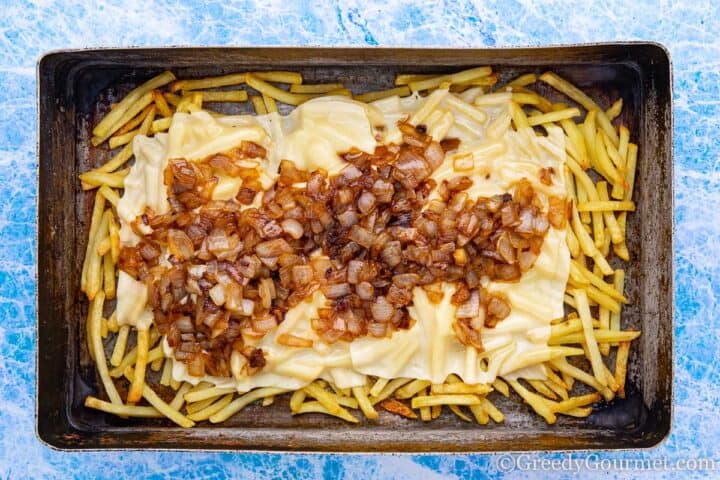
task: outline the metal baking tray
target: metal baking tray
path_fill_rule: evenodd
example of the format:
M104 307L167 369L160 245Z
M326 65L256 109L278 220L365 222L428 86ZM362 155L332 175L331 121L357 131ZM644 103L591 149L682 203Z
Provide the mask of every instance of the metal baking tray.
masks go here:
M37 366L37 430L40 440L59 449L204 449L357 452L437 452L641 448L655 446L668 435L671 423L672 385L673 248L671 67L668 53L661 45L650 43L615 43L534 48L484 49L287 48L166 48L63 51L46 54L39 62L38 349ZM586 90L605 108L620 95L625 103L622 121L629 125L639 148L635 214L630 216L627 238L633 260L627 267L627 290L631 304L623 310L623 326L641 328L644 333L633 346L629 366L627 399L597 409L588 419L562 417L551 427L516 398L492 397L506 416L505 424L469 425L447 414L432 422L411 421L384 412L377 423L347 424L337 419L316 414L291 417L285 397L266 409L254 404L222 425L201 424L186 431L165 420L122 419L82 407L86 394L101 394L100 383L85 347L84 326L88 304L80 293L79 282L93 195L82 191L76 175L109 159L107 148L89 148L90 130L109 106L134 86L167 68L184 78L251 70L282 69L300 71L308 82L341 81L357 92L390 87L396 73L448 72L479 65L490 65L500 72L501 82L519 74L552 69Z

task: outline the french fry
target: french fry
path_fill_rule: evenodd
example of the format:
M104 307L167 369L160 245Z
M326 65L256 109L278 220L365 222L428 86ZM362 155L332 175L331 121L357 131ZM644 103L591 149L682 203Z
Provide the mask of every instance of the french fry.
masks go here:
M288 92L272 85L251 74L248 74L246 80L248 85L257 91L283 103L290 105L298 105L314 97L313 95L307 94L297 94Z
M558 396L547 386L542 382L544 381L528 379L527 382L539 393L552 400L557 400Z
M432 78L436 77L438 75L428 74L398 74L395 78L394 84L398 86L407 85L411 82L415 82Z
M115 378L119 378L123 375L126 368L130 366L134 365L137 359L137 346L131 349L122 359L119 365L114 368L109 372L111 377ZM152 328L150 331L150 337L149 345L153 345L159 337L159 335L156 329Z
M153 121L151 128L151 133L153 134L163 132L169 129L172 122L172 117L167 117L157 120Z
M613 285L607 284L604 280L588 270L581 264L575 260L571 260L571 271L575 271L582 275L594 286L599 290L614 299L623 303L627 303L627 299L615 289Z
M559 122L563 120L569 119L580 116L580 111L576 108L567 108L565 109L543 114L530 117L528 120L530 126L535 126L547 123Z
M223 398L223 396L215 396L217 397L212 397L201 401L192 403L188 403L185 408L187 415L191 415L202 410L211 405L220 398ZM233 395L230 393L226 395Z
M408 399L412 397L426 388L431 385L430 381L416 379L410 382L404 386L398 389L395 393L395 397L398 399Z
M184 395L189 391L192 386L190 383L184 382L177 391L172 401L168 404L171 409L178 411L181 409L185 402L184 399Z
M579 407L562 412L558 412L559 414L581 418L587 417L592 413L593 409L590 407L583 408Z
M166 99L162 93L156 90L153 93L153 100L159 114L166 118L172 117L173 113Z
M509 86L525 87L534 83L537 81L537 76L533 73L521 75L508 83Z
M147 135L150 133L152 125L156 116L157 108L155 105L152 105L147 115L144 119L142 123L139 128L139 134L143 135Z
M197 422L206 420L220 411L228 405L232 401L234 394L230 393L220 398L220 399L215 402L203 408L192 413L188 412L188 417L189 419ZM268 398L274 398L272 397L265 397Z
M378 416L377 412L368 398L363 387L352 387L352 394L356 399L361 410L366 417L371 420L377 420Z
M193 427L195 423L171 407L165 402L149 387L143 383L142 388L142 397L144 398L161 413L181 427L188 428ZM128 366L124 372L124 376L129 379L131 379L135 376L133 368Z
M635 331L613 331L595 330L594 335L596 342L601 343L626 342L638 338L641 334L641 332ZM575 333L556 338L549 339L549 345L556 345L577 344L584 343L585 340L582 334Z
M603 217L609 231L611 239L613 244L621 244L624 240L624 235L612 211L603 211ZM607 186L606 182L600 181L596 185L600 201L609 201Z
M137 134L139 134L139 129L135 129L121 135L117 135L110 138L108 142L110 148L113 149L130 143Z
M83 190L90 190L104 185L115 188L124 188L124 179L129 172L129 168L111 173L99 172L98 170L85 172L79 176L82 182Z
M625 388L627 369L627 364L630 346L630 342L620 342L619 345L616 356L616 364L614 377L618 387L617 393L621 398L625 398Z
M448 94L448 89L444 88L439 88L426 97L422 105L409 118L408 122L413 125L418 125L425 121L433 111Z
M635 202L627 201L612 201L614 200L606 201L599 200L595 201L591 201L578 204L577 208L579 212L635 212Z
M551 380L547 380L543 382L545 386L554 392L557 396L563 400L567 400L569 397L567 390L562 387L554 382L550 381Z
M109 252L103 256L103 287L106 299L111 300L115 298L116 290L116 286L115 279L116 275L115 268L115 264L110 253Z
M598 130L595 134L596 162L597 160L596 169L597 171L612 183L622 190L624 187L624 180L615 166L612 162L605 146L603 138L602 131Z
M385 90L370 92L355 96L355 99L358 101L369 103L386 98L394 96L398 96L402 97L407 96L411 94L410 88L406 86L401 86L394 88Z
M163 95L167 102L171 105L175 107L179 105L182 100L181 96L174 93L168 92L164 92Z
M460 408L456 405L448 405L449 409L457 416L462 420L469 423L473 421L468 417L468 416L464 414Z
M583 135L580 129L576 123L569 119L559 121L561 126L572 143L573 143L578 155L575 159L585 169L590 168L590 163Z
M628 143L627 162L626 161L627 170L625 180L628 186L625 193L625 201L631 201L634 189L637 158L638 146L632 143Z
M390 380L386 378L378 378L371 388L369 392L370 395L373 396L377 397L389 382Z
M81 291L88 293L87 292L87 278L88 268L92 250L95 246L95 237L102 221L105 208L105 197L98 191L95 196L88 238L81 277Z
M120 327L115 343L114 347L113 352L110 359L110 364L115 367L119 366L124 356L130 329L129 325L124 325Z
M127 399L128 403L134 403L140 400L143 394L143 387L145 383L145 373L148 359L149 343L149 331L146 329L137 329L137 354L134 371L130 388Z
M614 128L604 111L589 97L583 92L569 82L563 79L554 73L550 72L545 72L538 78L543 81L581 105L589 112L596 111L599 125L612 141L613 145L617 145L619 140Z
M104 117L93 130L94 137L106 138L122 126L125 122L120 123L123 118L135 103L143 98L149 93L152 99L151 91L165 85L175 80L175 76L171 72L167 71L149 80L133 90Z
M611 312L607 309L603 307L600 307L598 317L599 315L600 330L609 330L610 324L610 318ZM609 355L610 351L610 344L604 343L599 345L599 349L601 354L605 356Z
M407 83L411 91L419 91L426 90L437 87L444 83L454 84L461 83L482 77L488 76L492 74L492 69L489 67L479 67L459 72L453 74L445 75L414 81Z
M237 85L245 83L246 77L246 73L239 73L237 74L233 74L199 79L181 80L173 82L170 87L171 92L186 91L206 89Z
M614 290L622 294L624 289L625 273L623 269L619 269L615 271L613 282ZM619 331L621 328L621 312L611 312L610 317L610 330L615 331ZM618 346L615 342L612 346Z
M598 402L603 397L598 393L592 393L567 399L556 403L551 408L556 413L563 413L579 407L583 407Z
M250 100L253 105L256 115L263 115L267 114L267 110L263 101L262 96L254 95L250 95Z
M606 401L610 401L614 398L614 394L611 390L599 383L595 377L570 364L563 358L560 358L551 360L552 365L565 374L597 390L603 397Z
M411 404L412 408L415 409L425 407L430 407L440 405L478 405L481 403L479 397L475 395L467 395L460 394L456 395L440 395L420 396L416 396L412 399Z
M295 390L292 395L289 403L291 411L294 412L298 411L300 407L304 401L306 397L306 393L302 390Z
M112 404L121 405L122 401L118 393L112 380L109 375L101 335L101 323L103 307L105 299L104 292L100 291L96 296L91 305L87 321L90 326L91 344L94 358L103 386Z
M304 402L297 411L292 412L292 415L311 413L321 413L331 415L352 423L357 423L360 421L346 410L337 411L328 409L327 407L318 401Z
M232 387L212 387L194 391L191 391L185 395L185 402L192 403L208 399L209 398L215 398L226 394L235 392L237 390Z
M303 388L306 394L314 398L328 410L331 414L336 415L345 414L345 413L349 414L338 402L336 396L327 391L316 383L312 383Z
M98 135L94 133L97 128L93 131L94 135L91 141L94 146L98 146L109 138L115 132L141 112L153 102L153 93L149 91L143 95L124 112L113 126L107 129L104 134ZM103 120L107 119L112 114L113 110ZM98 126L102 125L102 121ZM118 106L125 102L123 101Z
M104 401L92 396L87 396L84 403L86 407L123 417L148 418L161 418L164 416L158 410L153 407L143 406L131 406L120 404L116 404Z
M577 209L573 209L573 216L571 220L572 226L580 245L582 251L593 259L599 267L604 275L609 275L613 273L613 271L606 259L597 248L587 232L582 226Z
M370 399L371 403L374 405L384 400L392 395L397 390L404 385L411 381L410 379L401 377L391 380L381 391L377 396L371 396Z
M196 92L202 94L202 102L244 102L248 100L248 95L246 90L231 90L229 91L202 91Z
M255 389L237 398L219 411L208 418L211 423L217 423L222 422L242 409L249 404L253 402L269 396L275 396L286 392L286 389L271 387L264 387Z
M518 131L524 128L530 128L529 122L527 117L520 106L514 100L510 105L510 111L512 119L516 129Z
M294 84L290 85L290 93L302 93L321 94L329 92L340 89L344 89L344 85L341 83L330 83L326 84Z
M522 386L517 380L507 379L507 381L510 385L534 411L544 418L548 424L553 424L557 421L555 415L549 407L546 400L541 397L540 396L529 391Z
M604 366L594 334L586 290L576 289L573 293L577 305L577 309L582 323L584 336L584 343L588 349L591 365L596 379L603 387L607 385L607 380L604 373L603 367Z
M160 380L160 384L164 386L170 386L170 380L172 376L172 359L166 357L163 367Z
M112 142L113 138L121 136L134 130L141 124L146 117L153 105L151 103L141 112L135 117L128 122L121 128L110 138L109 145L111 149L114 148Z
M473 394L484 395L491 392L493 390L489 385L482 384L451 383L453 384L433 384L431 387L431 394L435 395L450 394Z
M399 401L394 399L389 398L380 402L380 406L387 411L396 414L403 416L410 419L417 419L417 414L403 403Z
M107 234L109 219L112 214L111 210L106 210L103 214L100 224L92 240L93 246L90 251L88 263L86 293L89 300L93 300L102 287L102 277L103 273L102 264L102 257L97 252L97 246Z
M501 379L497 378L493 381L492 385L495 390L501 393L504 397L509 397L509 388L507 384Z
M486 121L488 116L484 112L478 109L474 106L462 100L454 95L447 95L443 98L442 102L454 110L482 126Z
M106 185L100 186L99 192L105 199L113 205L113 207L117 207L118 201L119 203L120 198L117 192L111 188Z
M262 97L265 107L266 111L269 113L274 113L278 112L278 108L276 103L274 99L271 97L263 93Z
M611 122L620 115L622 111L623 105L623 98L618 98L605 112L606 115Z

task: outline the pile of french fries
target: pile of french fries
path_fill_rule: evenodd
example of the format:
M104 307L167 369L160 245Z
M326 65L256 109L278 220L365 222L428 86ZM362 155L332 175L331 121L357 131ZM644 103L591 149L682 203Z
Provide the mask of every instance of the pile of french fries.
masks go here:
M551 322L550 346L558 346L548 358L539 359L546 372L546 380L497 379L491 384L466 384L453 373L441 384L410 378L369 378L366 386L342 389L319 379L292 393L289 399L291 415L319 412L354 423L361 421L350 410L359 410L370 422L379 419L378 408L411 419L432 420L440 415L444 406L465 422L504 422L504 417L488 396L494 392L509 398L511 389L551 425L558 414L577 417L589 416L596 401L623 397L630 344L641 332L621 330L621 307L628 302L624 294L625 271L610 266L610 254L628 262L630 257L626 242L627 213L635 210L632 199L638 146L631 142L629 129L612 123L622 113L622 98L604 110L578 88L553 73L523 75L498 88L497 77L490 67L480 67L448 75L397 75L393 89L355 95L341 83L304 84L301 74L283 71L249 72L200 79L178 80L169 70L137 87L111 109L93 131L92 144L97 147L106 142L116 153L106 164L80 175L83 190L96 190L81 285L90 303L86 327L87 348L96 365L108 400L87 396L85 406L125 417L165 417L185 428L201 421L222 422L256 400L268 407L287 389L264 387L239 395L234 388L219 387L203 381L195 385L172 379L172 360L164 357L160 335L153 326L141 330L119 325L110 302L116 295L117 264L120 251L119 224L116 209L133 154L132 141L136 135L151 135L168 130L174 112L210 111L204 104L216 102L251 102L257 115L278 112L278 102L293 106L322 95L342 95L366 102L418 92L427 95L439 88L448 88L452 93L480 87L483 93L472 104L459 105L469 114L483 114L475 107L493 101L493 97L511 92L511 116L515 130L534 128L537 135L553 125L564 130L567 159L564 172L571 212L566 241L572 258L565 300L569 314ZM529 88L540 81L550 86L576 104L554 103ZM583 353L589 366L588 372L569 362L566 357ZM589 386L593 393L571 396L576 382ZM153 388L147 383L148 370L160 373L158 385ZM127 397L123 401L114 382L128 381ZM609 369L611 348L616 348L613 372ZM109 360L105 354L105 343L114 345Z

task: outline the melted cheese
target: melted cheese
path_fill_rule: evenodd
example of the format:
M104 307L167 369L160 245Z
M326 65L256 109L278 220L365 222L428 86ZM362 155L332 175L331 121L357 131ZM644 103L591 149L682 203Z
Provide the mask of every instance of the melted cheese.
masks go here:
M473 178L473 185L467 192L472 199L506 192L523 176L543 195L565 195L563 172L564 136L559 128L550 128L547 137L537 137L531 128L517 133L509 129L509 95L500 94L478 107L469 103L479 92L460 97L443 91L432 98L415 95L405 98L393 97L366 105L341 97L321 98L304 103L285 118L278 115L213 117L205 112L175 115L168 136L157 135L155 139L135 137L136 163L127 179L121 218L123 228L153 202L159 209L166 194L161 173L169 158L199 159L237 147L244 139L259 143L268 150L268 158L260 163L263 185L269 187L277 176L280 160L288 159L304 170L324 169L334 175L347 165L338 154L355 147L371 153L377 141L385 143L402 141L397 125L419 111L430 133L461 139L461 144L432 175L437 182L459 175L453 169L454 158L463 155L473 156L473 170L461 173ZM404 377L442 382L451 372L472 383L491 383L497 375L545 378L539 365L528 365L529 359L548 351L549 320L563 315L563 297L569 269L569 256L564 232L550 228L535 266L516 283L488 282L486 289L505 293L512 303L511 315L492 329L483 328L482 335L485 351L480 353L459 343L452 329L456 308L449 302L455 286L443 283L443 300L437 305L431 303L423 289L415 288L409 313L413 321L411 329L398 331L388 338L379 339L368 337L328 345L319 340L310 323L326 300L320 292L288 311L279 327L254 343L264 351L267 363L259 374L240 378L190 377L183 362L173 361L173 378L195 384L204 380L220 386L232 386L243 392L256 387L272 386L290 389L300 388L316 378L324 378L343 388L366 384L366 374L385 378ZM143 285L121 272L118 288L118 321L133 324L147 321L146 294ZM242 184L236 179L222 176L214 194L215 199L233 198ZM286 347L275 341L283 333L313 340L312 348ZM539 169L551 166L557 172L550 187L539 183ZM172 349L164 342L165 355L172 358Z

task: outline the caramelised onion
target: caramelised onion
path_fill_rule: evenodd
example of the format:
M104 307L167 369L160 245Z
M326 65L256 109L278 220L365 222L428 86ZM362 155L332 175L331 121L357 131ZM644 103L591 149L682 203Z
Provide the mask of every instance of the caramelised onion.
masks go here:
M437 168L442 164L445 157L445 152L442 147L438 142L433 141L425 148L424 155L426 161L431 170L435 170Z
M286 219L281 222L281 224L283 231L295 239L299 239L303 236L304 230L303 226L300 222L294 219Z
M358 284L355 288L356 293L360 299L365 300L370 300L374 299L374 293L375 293L373 285L367 281L363 281Z
M376 203L376 197L370 192L365 191L359 196L358 201L358 210L363 214L368 214L374 207Z
M313 268L309 265L296 265L292 267L292 278L297 288L304 286L313 281L314 277L314 273Z
M373 244L375 240L375 235L366 229L356 224L352 226L349 234L349 238L353 241L362 246L366 248L370 248Z
M267 314L263 316L258 318L252 318L251 323L253 330L259 333L266 333L273 329L277 326L277 320L273 314Z
M338 221L343 227L348 228L354 225L359 221L359 217L358 213L354 210L348 209L337 216Z
M479 293L477 290L471 291L470 298L466 302L462 304L457 308L456 315L457 318L471 318L475 317L479 315L480 308Z
M292 247L287 242L287 241L281 238L275 239L263 242L256 245L255 250L259 257L277 257L284 253L292 253L293 251Z
M329 299L335 299L343 297L349 295L351 292L350 284L343 282L344 283L331 284L321 287L324 295Z
M225 289L222 285L217 284L209 290L208 293L213 302L218 306L222 306L225 302Z
M373 319L378 322L385 322L389 321L392 317L394 313L395 309L393 305L383 296L379 296L371 306L371 311Z

